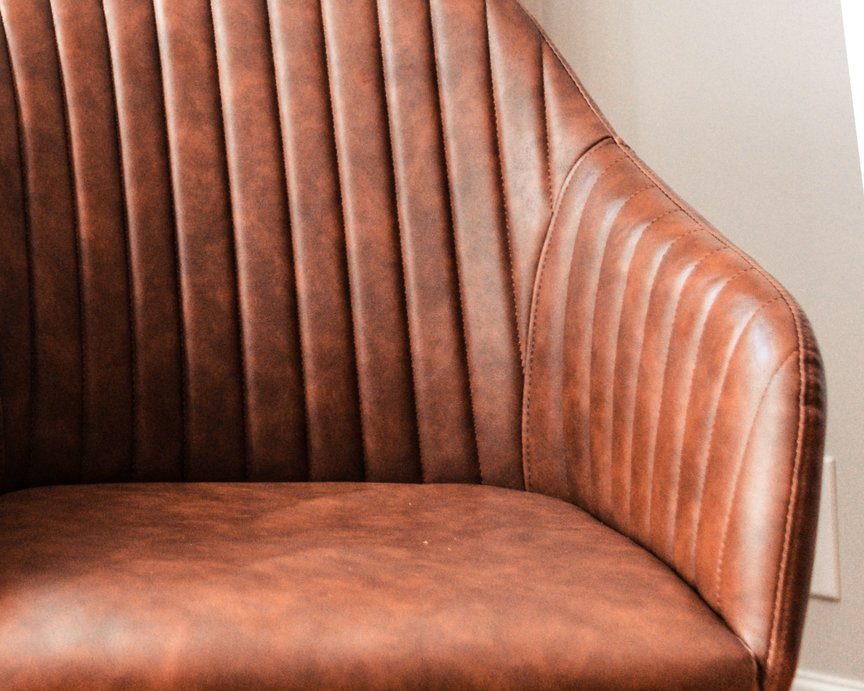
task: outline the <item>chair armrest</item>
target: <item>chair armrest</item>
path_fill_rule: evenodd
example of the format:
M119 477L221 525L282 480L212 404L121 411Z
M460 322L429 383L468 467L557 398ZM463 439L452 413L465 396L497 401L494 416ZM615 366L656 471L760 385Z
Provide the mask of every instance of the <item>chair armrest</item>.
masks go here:
M532 490L566 498L649 549L690 583L752 651L767 689L787 688L794 673L807 599L814 546L825 415L824 378L814 335L799 307L771 277L682 204L618 141L607 137L575 163L559 196L546 238L535 286L526 362L526 388L523 422L526 485Z

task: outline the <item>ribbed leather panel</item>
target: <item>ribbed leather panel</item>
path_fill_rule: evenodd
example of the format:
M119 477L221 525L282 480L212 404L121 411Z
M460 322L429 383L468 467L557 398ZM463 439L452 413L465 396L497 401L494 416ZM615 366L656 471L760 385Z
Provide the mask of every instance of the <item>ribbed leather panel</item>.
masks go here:
M522 487L521 417L523 372L533 281L557 189L573 161L608 132L529 18L513 0L3 0L0 69L0 208L3 255L0 276L0 389L6 460L4 486L127 480L348 480L473 482Z
M824 405L820 363L807 323L797 306L757 267L667 194L626 150L609 139L595 146L572 168L552 221L539 268L529 346L524 418L527 488L571 500L654 552L689 582L763 661L784 645L775 627L783 618L789 584L776 582L789 556L792 523L812 509L820 467L818 460ZM796 534L794 545L807 545L812 534Z
M695 588L752 650L767 689L786 688L793 674L808 590L824 429L824 385L818 352L804 315L777 284L688 210L614 137L553 49L514 0L0 0L0 490L36 485L141 480L350 480L483 483L534 490L570 500L654 552Z

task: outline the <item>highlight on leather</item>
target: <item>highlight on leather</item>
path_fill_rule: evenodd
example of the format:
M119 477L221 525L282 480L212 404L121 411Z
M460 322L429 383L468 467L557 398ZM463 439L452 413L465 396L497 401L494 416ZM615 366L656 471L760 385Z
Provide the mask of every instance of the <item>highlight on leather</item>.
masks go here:
M666 190L613 133L535 23L514 0L0 0L0 465L3 491L43 485L135 481L347 481L475 483L535 491L569 500L648 549L676 571L750 648L766 688L781 688L792 679L806 603L824 428L824 387L816 344L800 309L777 284Z

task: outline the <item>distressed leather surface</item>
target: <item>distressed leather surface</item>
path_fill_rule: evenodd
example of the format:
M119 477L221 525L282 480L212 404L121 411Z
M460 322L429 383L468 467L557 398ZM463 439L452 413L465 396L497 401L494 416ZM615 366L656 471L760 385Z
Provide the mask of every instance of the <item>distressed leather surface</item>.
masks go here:
M334 481L477 484L535 491L569 501L649 551L688 584L753 653L763 688L786 689L794 673L812 564L825 407L821 362L806 319L782 288L677 199L613 133L543 34L514 0L0 0L0 489L115 482Z
M12 493L0 501L0 549L5 557L0 579L0 676L6 689L192 688L659 689L752 689L756 667L747 650L687 585L647 552L569 503L529 493L467 485L286 484L224 485L128 485L51 488Z

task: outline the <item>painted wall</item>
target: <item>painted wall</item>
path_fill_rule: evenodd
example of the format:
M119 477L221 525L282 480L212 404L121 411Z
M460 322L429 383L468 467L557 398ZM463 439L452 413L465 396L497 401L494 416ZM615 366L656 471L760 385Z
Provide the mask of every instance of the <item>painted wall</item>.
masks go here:
M803 305L815 327L826 360L830 410L827 452L837 458L840 525L842 596L840 603L811 600L801 667L864 681L864 197L860 178L839 0L546 0L527 0L524 4L538 17L618 131L665 180L729 237L782 281Z

